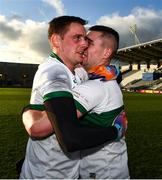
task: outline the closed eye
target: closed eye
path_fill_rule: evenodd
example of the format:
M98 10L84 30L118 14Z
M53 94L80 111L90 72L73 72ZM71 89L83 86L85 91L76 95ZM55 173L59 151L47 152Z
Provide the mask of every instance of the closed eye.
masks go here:
M94 44L93 40L87 37L86 38L89 46L91 45L95 45Z

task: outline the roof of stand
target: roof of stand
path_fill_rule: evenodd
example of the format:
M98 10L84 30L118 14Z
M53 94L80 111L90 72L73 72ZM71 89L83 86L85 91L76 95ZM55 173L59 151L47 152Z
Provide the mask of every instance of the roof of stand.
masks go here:
M128 47L119 49L116 55L115 54L115 59L119 59L119 60L124 62L135 63L146 62L153 61L157 62L161 60L162 60L162 39L158 39L156 40L151 41L144 43L140 43L142 44L135 45Z

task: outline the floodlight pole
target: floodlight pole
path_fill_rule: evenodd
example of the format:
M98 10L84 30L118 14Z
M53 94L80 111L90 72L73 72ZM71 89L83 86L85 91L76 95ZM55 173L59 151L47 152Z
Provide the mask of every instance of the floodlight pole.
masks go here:
M134 36L134 41L135 45L140 44L140 42L138 38L136 33L137 29L137 25L135 24L134 24L129 27L130 31Z

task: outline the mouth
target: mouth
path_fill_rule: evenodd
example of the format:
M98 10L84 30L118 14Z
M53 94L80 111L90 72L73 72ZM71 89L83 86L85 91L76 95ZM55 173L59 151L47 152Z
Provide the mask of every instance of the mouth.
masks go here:
M79 54L80 54L82 58L86 58L87 56L87 50L83 50L85 51L80 51Z

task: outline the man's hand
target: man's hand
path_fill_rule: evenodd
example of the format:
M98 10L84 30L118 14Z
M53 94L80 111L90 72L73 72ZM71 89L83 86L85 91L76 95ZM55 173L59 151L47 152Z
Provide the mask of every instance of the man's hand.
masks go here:
M125 111L122 111L116 118L113 123L113 124L118 130L118 135L117 140L120 140L125 134L127 129L127 125L128 123Z

